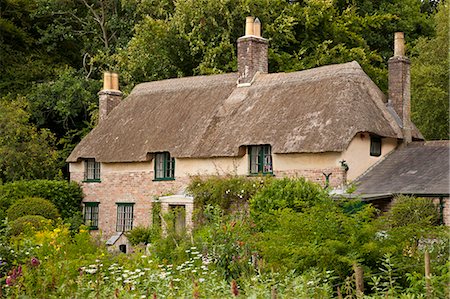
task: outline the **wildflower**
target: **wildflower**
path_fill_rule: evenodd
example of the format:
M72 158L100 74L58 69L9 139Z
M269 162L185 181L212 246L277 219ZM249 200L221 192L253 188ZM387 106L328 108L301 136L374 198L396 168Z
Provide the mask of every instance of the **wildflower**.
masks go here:
M97 269L93 268L88 268L90 269L85 269L85 272L89 274L95 274L97 271Z
M123 278L120 277L116 278L116 281L121 281L122 279Z
M9 273L8 277L6 279L6 284L9 286L13 286L18 278L21 276L22 276L22 267L20 264L17 268L13 268Z
M199 278L199 282L201 283L205 281L205 279L203 278Z
M142 256L140 257L144 259L148 257L146 255L142 255Z
M41 263L36 257L32 257L30 263L31 261L31 266L35 267L39 266L40 262Z

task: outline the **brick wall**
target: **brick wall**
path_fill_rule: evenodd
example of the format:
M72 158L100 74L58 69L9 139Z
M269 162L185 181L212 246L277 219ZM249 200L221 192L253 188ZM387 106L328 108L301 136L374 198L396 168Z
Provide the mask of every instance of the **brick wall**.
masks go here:
M151 225L152 219L152 201L156 198L168 195L183 194L185 189L189 182L189 177L178 177L172 181L154 181L154 173L149 166L146 171L137 170L105 171L101 172L101 182L83 182L84 174L79 169L71 171L71 180L79 182L82 187L84 195L83 202L99 202L99 231L93 231L93 234L99 236L102 240L107 240L116 233L117 209L116 203L134 203L133 216L133 227L140 226L147 226ZM330 186L335 187L344 185L345 179L345 172L339 167L334 168L301 170L293 171L281 171L275 172L275 177L304 177L323 186L325 185L325 178L323 173L333 173L330 177ZM192 226L191 220L189 216L192 215L192 206L186 206L186 223L190 226ZM117 248L121 244L126 244L129 251L132 247L127 243L126 238L122 237L116 243L114 247Z

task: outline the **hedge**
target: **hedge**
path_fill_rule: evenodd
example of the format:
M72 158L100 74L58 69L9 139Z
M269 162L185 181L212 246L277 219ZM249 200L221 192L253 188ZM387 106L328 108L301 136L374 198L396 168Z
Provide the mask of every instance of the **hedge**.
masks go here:
M36 197L27 197L18 200L12 205L11 205L7 211L8 220L13 221L21 217L29 215L38 215L46 218L47 219L56 220L60 216L58 210L54 204L48 200L42 198Z
M50 221L50 220L38 215L28 215L21 217L11 222L11 229L9 233L14 236L16 236L20 234L20 233L24 233L30 230L31 231L37 231L42 230L51 226Z
M33 180L31 181L19 181L0 185L0 217L4 218L6 210L19 199L27 197L40 197L51 201L58 209L63 219L71 218L72 215L81 213L82 190L78 184L74 182L47 180Z

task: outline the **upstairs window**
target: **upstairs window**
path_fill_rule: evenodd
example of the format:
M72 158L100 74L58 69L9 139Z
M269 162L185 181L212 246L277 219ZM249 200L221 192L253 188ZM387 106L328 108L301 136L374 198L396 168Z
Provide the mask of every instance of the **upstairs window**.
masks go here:
M165 152L161 153L156 153L155 158L155 180L174 180L175 159L171 157L169 152Z
M250 174L272 174L273 172L272 162L271 149L271 145L261 145L259 146L249 146L248 151L249 149L250 169Z
M375 136L371 136L370 152L370 156L375 156L377 157L381 155L381 150L382 142L381 137Z
M89 227L89 229L93 230L97 230L98 228L99 203L97 202L85 202L84 205L84 224Z
M86 159L85 162L85 167L84 180L87 182L99 182L100 180L100 163L95 161L95 159Z
M117 214L116 231L119 232L123 232L131 230L133 227L133 215L134 203L117 203Z

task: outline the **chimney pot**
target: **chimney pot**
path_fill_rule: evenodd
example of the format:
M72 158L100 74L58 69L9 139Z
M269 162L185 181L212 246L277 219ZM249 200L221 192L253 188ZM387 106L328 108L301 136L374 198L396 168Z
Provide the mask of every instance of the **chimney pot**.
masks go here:
M401 56L405 56L405 46L404 33L402 32L395 32L394 39L394 57Z
M112 74L111 72L111 89L113 90L117 90L118 92L119 88L119 79L118 74L113 72Z
M104 72L103 81L103 90L110 90L111 88L112 74L109 72Z
M250 16L248 16L247 18L246 16L246 21L245 36L254 35L254 17Z
M254 35L258 37L261 37L261 23L259 19L257 17L254 22Z
M122 93L119 89L119 83L118 74L114 72L108 72L104 72L103 80L104 79L103 85L103 89L98 93L99 97L99 122L102 122L113 109L119 104L122 99Z

